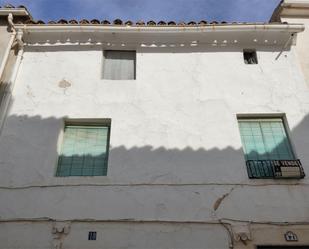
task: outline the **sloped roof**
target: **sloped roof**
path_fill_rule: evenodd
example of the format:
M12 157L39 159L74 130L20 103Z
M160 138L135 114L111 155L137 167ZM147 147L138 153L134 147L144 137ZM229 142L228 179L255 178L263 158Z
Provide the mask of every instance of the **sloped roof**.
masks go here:
M179 22L173 21L163 21L163 20L156 22L153 20L144 21L142 20L136 22L129 20L123 20L119 19L111 20L101 19L103 20L95 19L83 19L79 20L73 19L69 20L65 19L53 20L46 22L42 20L34 20L29 13L29 19L22 19L17 21L17 24L21 24L42 25L46 24L49 25L107 25L114 26L112 25L123 26L195 26L218 25L234 25L241 24L239 25L248 24L257 24L250 22L234 22L218 21L214 20L210 21L205 20L184 22L184 21ZM2 10L19 9L23 9L27 11L26 7L22 5L16 7L10 4L8 4L1 7L0 5L0 11ZM263 23L258 23L261 24Z

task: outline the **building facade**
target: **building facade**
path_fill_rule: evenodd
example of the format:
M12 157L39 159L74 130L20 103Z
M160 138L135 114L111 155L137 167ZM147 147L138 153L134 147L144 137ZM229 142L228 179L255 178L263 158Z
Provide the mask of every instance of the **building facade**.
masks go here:
M0 248L56 248L60 249L109 248L205 248L209 249L242 248L309 248L309 182L305 174L309 172L309 89L298 62L294 36L304 30L303 24L271 23L267 24L201 23L133 23L116 20L112 23L95 20L70 21L62 20L45 24L31 20L12 23L23 44L18 50L21 58L0 139Z
M270 21L277 22L300 23L304 24L305 28L305 31L299 34L298 33L296 51L300 65L305 76L308 85L309 83L309 52L308 54L309 44L309 0L283 0L279 5L274 12L272 16Z

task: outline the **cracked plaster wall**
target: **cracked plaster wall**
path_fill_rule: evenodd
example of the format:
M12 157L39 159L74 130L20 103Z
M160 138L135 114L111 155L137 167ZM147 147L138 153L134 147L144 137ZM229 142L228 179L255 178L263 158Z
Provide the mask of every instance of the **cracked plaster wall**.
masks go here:
M101 76L102 60L102 51L96 49L69 51L26 50L17 79L10 111L0 138L0 216L2 220L39 218L46 217L53 219L80 219L117 220L122 219L143 220L210 221L222 218L263 221L304 221L308 215L308 180L248 180L238 128L236 114L249 113L286 113L290 134L297 156L301 159L307 175L309 171L308 130L309 92L297 63L294 51L285 51L276 62L275 58L282 48L258 48L259 65L244 65L241 48L225 48L215 49L207 47L198 49L193 53L177 51L166 51L143 49L137 51L136 81L117 81L103 80ZM54 178L61 139L64 117L73 118L112 118L108 173L107 177ZM218 204L217 199L230 192ZM264 186L279 183L284 185ZM72 186L81 184L86 186Z

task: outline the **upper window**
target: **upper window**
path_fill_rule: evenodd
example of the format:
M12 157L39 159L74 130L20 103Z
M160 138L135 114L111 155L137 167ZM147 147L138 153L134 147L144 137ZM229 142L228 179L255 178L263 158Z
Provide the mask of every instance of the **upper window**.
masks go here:
M254 50L244 50L243 53L244 60L245 64L258 64L257 55L256 51Z
M303 177L303 174L300 161L296 159L289 140L287 136L283 120L280 118L262 118L258 119L252 118L239 118L238 120L241 137L242 142L249 175L250 178L278 178L291 177L296 178Z
M63 142L60 155L58 161L57 176L107 176L107 171L108 155L110 126L104 125L89 125L83 124L79 125L75 124L65 124Z
M134 80L136 77L136 52L134 51L128 51L110 50L106 50L104 51L103 74L103 79L118 80Z

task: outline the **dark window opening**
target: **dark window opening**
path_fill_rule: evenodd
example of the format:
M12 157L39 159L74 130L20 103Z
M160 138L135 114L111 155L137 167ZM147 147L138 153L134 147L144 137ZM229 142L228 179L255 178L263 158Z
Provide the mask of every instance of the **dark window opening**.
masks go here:
M244 58L245 65L246 64L258 64L257 55L256 51L252 50L244 50L243 54Z
M88 240L96 240L97 238L97 232L93 231L90 231L88 234Z

